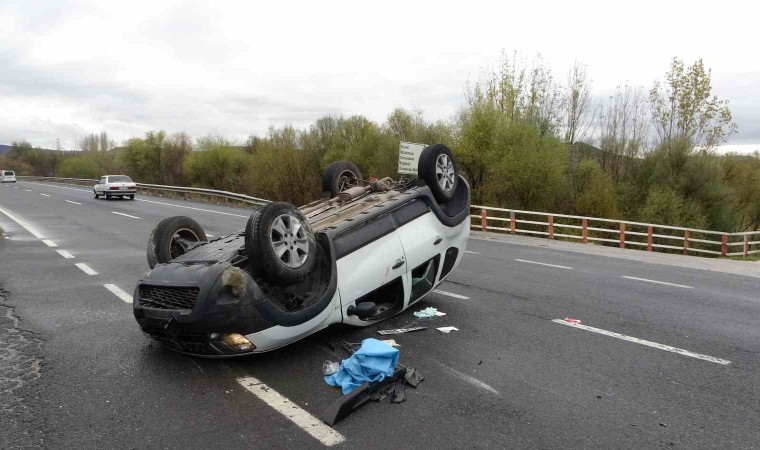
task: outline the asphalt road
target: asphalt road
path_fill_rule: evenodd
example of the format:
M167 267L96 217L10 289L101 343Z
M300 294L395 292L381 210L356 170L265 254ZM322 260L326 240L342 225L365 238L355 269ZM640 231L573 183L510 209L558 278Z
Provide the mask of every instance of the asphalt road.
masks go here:
M244 228L247 210L151 197L138 197L138 201L94 200L90 190L22 182L0 186L0 207L57 247L51 247L0 212L0 224L11 237L0 245L0 448L64 448L320 448L324 444L240 384L240 377L253 377L315 417L341 394L322 381L321 363L346 358L338 343L377 336L376 330L423 323L431 327L427 331L393 336L401 346L401 362L419 370L427 377L417 390L408 389L406 403L369 403L334 428L343 440L335 448L754 448L760 443L760 278L533 246L470 239L464 262L439 289L457 296L433 292L416 310L431 305L448 314L444 318L414 319L411 310L370 328L333 327L274 353L232 360L202 360L170 352L142 335L132 316L131 307L103 285L129 292L147 268L144 248L150 230L163 217L189 214L211 234L220 235ZM448 324L460 329L446 335L433 329ZM579 319L585 328L570 326L565 318ZM85 264L98 274L90 275L74 264Z

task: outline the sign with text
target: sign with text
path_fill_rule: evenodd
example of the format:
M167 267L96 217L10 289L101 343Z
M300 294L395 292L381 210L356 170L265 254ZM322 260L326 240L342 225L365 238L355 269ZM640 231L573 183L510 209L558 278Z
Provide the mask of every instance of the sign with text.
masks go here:
M424 148L427 147L427 144L419 144L415 143L401 142L400 146L398 164L398 174L404 174L417 175L418 164L420 156Z

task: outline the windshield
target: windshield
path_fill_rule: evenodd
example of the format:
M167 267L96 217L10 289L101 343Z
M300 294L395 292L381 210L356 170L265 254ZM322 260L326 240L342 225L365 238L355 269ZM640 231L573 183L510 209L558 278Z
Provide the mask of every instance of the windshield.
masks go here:
M15 176L15 173L12 171L7 171L3 174L6 176Z
M108 182L112 183L116 183L123 182L121 183L127 182L131 183L133 181L127 176L111 176L109 177L108 178Z

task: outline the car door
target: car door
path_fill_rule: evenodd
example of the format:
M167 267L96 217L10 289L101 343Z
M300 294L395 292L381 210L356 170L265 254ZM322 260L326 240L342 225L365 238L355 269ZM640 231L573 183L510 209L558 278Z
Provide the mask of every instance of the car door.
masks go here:
M434 287L440 264L440 258L436 258L444 251L445 237L442 232L442 225L435 215L431 212L423 200L415 199L395 210L393 214L398 226L398 235L407 259L407 268L412 290L411 301L415 301Z
M406 265L406 257L391 214L385 214L367 222L336 237L334 243L337 257L338 287L341 298L344 322L360 324L362 321L356 317L347 315L346 310L359 299L391 283L401 283L403 287L403 299L399 299L399 306L408 299L409 289Z
M96 192L100 192L102 194L106 193L105 192L105 186L107 179L107 177L102 177L98 182L98 183L95 187Z

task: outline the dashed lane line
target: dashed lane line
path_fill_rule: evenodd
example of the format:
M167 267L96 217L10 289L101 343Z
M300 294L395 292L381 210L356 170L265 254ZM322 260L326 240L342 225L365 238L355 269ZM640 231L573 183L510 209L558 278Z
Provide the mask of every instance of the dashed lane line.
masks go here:
M29 192L33 191L30 189L24 189L25 191Z
M57 247L58 245L53 241L48 239L44 239L42 242L49 247Z
M131 215L118 212L112 211L113 214L115 214L131 218L136 219L140 219L141 221L141 218L136 216Z
M276 391L252 376L238 377L238 383L251 393L294 423L296 425L326 446L333 446L341 443L345 441L344 436L315 417Z
M555 268L570 270L574 269L571 267L559 265L545 263L527 260L519 259L515 259L515 261L531 264L538 265Z
M98 273L86 264L84 263L76 263L75 266L82 270L82 271L88 275L92 276L94 275L98 275Z
M468 300L471 298L470 297L445 291L436 289L432 292L442 295L464 300Z
M622 278L626 279L639 281L668 286L689 289L693 289L693 287L685 285L677 284L666 282L648 279L628 276L622 276Z
M8 211L0 207L0 212L8 217L31 234L38 239L45 239L44 235L43 235L34 228L27 224L21 219Z
M81 205L81 203L69 200L65 200L65 202L66 202L77 205Z
M464 253L473 254L479 255L481 253L472 251L465 250Z
M65 250L56 250L58 254L67 259L72 259L75 257L71 253Z
M104 284L104 287L120 299L127 303L133 303L133 299L131 295L114 284Z
M676 353L682 355L723 365L729 365L731 361L707 355L697 353L663 344L637 338L617 333L576 323L569 322L561 319L553 319L552 322L608 336L627 341L666 351Z
M48 194L42 193L39 195L49 197L51 196Z

